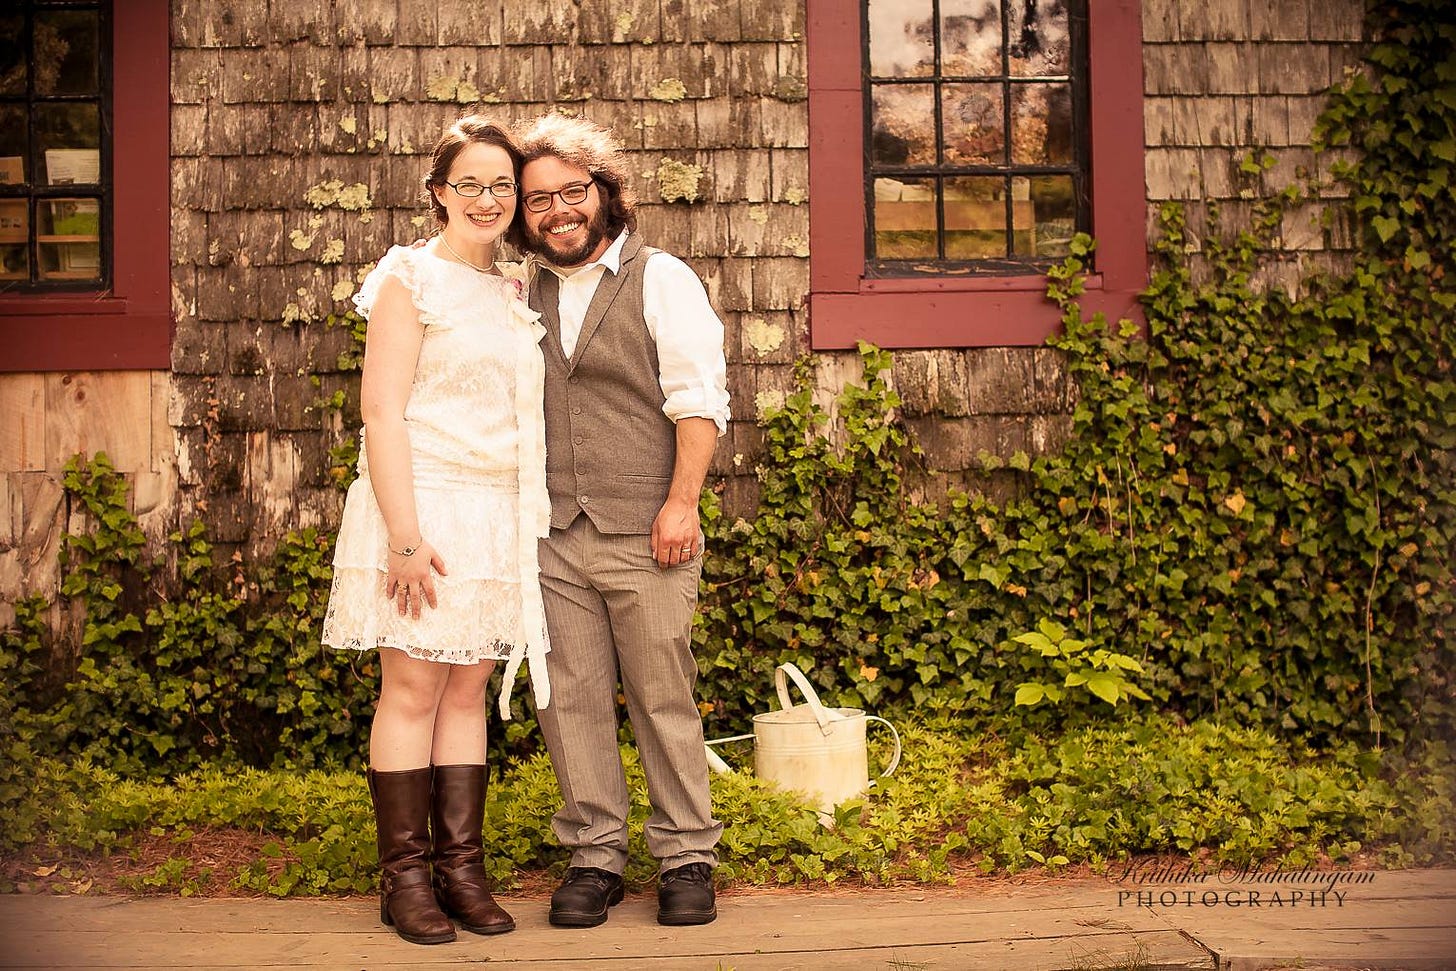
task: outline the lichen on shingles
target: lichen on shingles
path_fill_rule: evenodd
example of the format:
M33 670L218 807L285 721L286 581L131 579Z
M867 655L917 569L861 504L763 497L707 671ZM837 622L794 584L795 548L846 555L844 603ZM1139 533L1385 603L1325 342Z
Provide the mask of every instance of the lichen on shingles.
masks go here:
M774 352L782 346L786 336L785 329L781 325L770 323L759 317L753 317L745 320L742 325L744 336L751 348L761 356Z
M662 159L656 172L660 196L664 202L671 202L679 199L691 203L699 199L699 186L703 173L702 167L695 164L679 162L671 159Z
M429 101L456 101L462 103L472 103L481 100L481 93L470 79L441 75L429 77L426 88L426 96Z
M665 102L680 102L686 97L687 91L683 82L677 78L667 78L660 81L649 90L649 97L655 100Z
M347 211L366 212L371 208L372 204L367 185L360 183L354 183L346 186L341 180L329 180L312 185L304 194L304 200L316 209L321 209L331 206L336 206Z
M781 390L768 389L757 392L754 399L757 416L761 419L766 417L769 413L783 408L786 398L785 393Z

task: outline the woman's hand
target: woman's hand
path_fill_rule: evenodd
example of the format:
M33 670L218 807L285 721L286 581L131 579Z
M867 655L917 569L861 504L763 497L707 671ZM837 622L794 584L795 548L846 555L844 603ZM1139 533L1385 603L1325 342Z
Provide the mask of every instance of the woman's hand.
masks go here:
M426 603L432 608L438 607L433 573L443 576L448 574L445 564L437 551L426 541L422 539L409 557L391 549L387 558L386 597L396 602L400 616L409 615L416 619L420 618L422 604Z

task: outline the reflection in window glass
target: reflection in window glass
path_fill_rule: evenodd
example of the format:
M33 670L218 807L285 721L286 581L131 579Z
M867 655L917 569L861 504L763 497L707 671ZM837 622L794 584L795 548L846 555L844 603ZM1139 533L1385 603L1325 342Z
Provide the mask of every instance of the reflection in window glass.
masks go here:
M934 116L934 89L931 85L904 84L874 86L871 150L875 164L890 166L906 165L915 166L936 164L935 130L925 121Z
M944 193L946 258L964 260L1005 258L1007 252L1005 227L1006 213L1004 188L1006 180L999 176L976 176L946 179Z
M942 75L949 77L997 77L1003 73L1002 55L1001 5L999 0L940 0Z
M0 96L13 95L22 96L26 93L27 75L27 65L23 43L23 17L12 14L0 15Z
M934 37L932 29L932 0L870 0L868 7L870 72L876 77L921 77L934 73Z
M99 160L100 126L98 107L94 104L59 103L40 106L34 112L34 127L37 154L37 170L48 184L96 184L99 180Z
M98 44L99 38L99 13L95 11L58 11L36 14L33 27L36 93L43 96L64 95L94 95L98 92L99 72Z
M100 199L71 197L38 200L38 228L37 237L41 275L44 279L74 281L100 281Z
M1003 164L1005 159L1003 86L998 83L977 83L973 84L947 84L942 87L942 120L946 164Z
M0 105L0 184L20 184L25 182L27 174L25 160L28 156L29 132L23 105Z
M875 179L873 221L876 250L884 259L935 259L938 251L935 180L923 178L889 179Z
M1069 176L1056 175L1032 177L1021 181L1028 183L1027 193L1031 209L1035 214L1034 232L1028 233L1015 233L1013 237L1016 254L1041 257L1064 257L1070 253L1069 242L1076 231L1077 204L1073 179Z
M23 198L0 198L0 280L28 280L29 201Z
M1012 163L1023 165L1068 165L1074 161L1074 147L1072 141L1072 96L1070 84L1017 84L1012 87Z
M1071 69L1070 25L1066 0L1011 0L1008 10L1008 47L1010 74L1017 76L1068 76Z

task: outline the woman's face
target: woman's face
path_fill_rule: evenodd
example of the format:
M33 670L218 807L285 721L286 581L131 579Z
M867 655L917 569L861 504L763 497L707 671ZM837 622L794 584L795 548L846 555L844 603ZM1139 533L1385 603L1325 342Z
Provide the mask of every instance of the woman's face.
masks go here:
M511 158L502 147L473 141L458 153L446 178L449 184L432 187L433 193L446 212L451 235L462 243L493 244L505 232L516 212L518 193ZM469 194L480 189L478 196Z

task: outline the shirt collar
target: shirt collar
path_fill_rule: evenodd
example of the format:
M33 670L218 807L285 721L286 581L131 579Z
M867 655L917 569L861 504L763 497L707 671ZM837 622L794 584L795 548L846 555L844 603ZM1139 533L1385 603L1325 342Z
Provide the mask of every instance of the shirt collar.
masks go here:
M561 268L543 259L539 260L541 265L563 279L577 275L598 266L604 267L615 275L620 271L623 249L630 231L625 228L597 260L572 268Z

